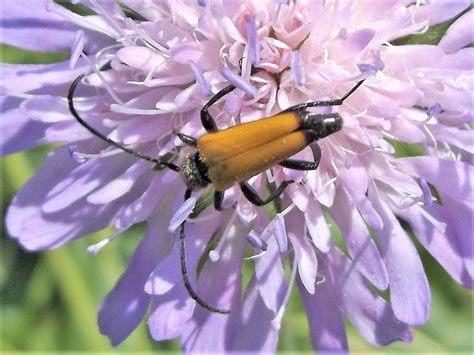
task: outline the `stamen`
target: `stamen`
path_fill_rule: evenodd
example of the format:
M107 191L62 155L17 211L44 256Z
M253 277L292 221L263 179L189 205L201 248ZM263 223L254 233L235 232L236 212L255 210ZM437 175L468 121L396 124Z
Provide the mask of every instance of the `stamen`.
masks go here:
M111 104L110 107L110 111L113 112L126 114L141 115L150 115L165 114L170 112L162 110L156 109L140 109L126 106L126 104Z
M114 100L116 102L122 105L126 104L117 96L103 76L101 72L98 70L97 65L92 62L84 52L82 52L81 55L88 63L91 67L95 74L98 76L102 83L104 87L109 94Z
M346 28L341 28L337 36L338 38L342 40L346 40L347 38L347 36L348 32Z
M206 7L206 3L205 0L198 0L197 3L198 1L198 5L202 7Z
M255 17L253 17L247 21L247 39L249 47L249 53L250 59L252 64L257 64L260 60L258 37L257 29L256 28Z
M375 68L379 71L382 71L385 67L385 65L382 60L379 51L375 51L373 50L371 51L372 59L372 63Z
M205 96L209 97L212 94L211 89L209 84L205 77L204 77L202 69L192 60L189 60L188 63L196 78L197 83L201 89L201 90Z
M95 31L99 33L104 33L110 37L115 38L117 34L116 32L110 30L110 27L98 26L95 21L90 21L88 16L83 16L75 13L67 9L63 6L58 4L51 0L46 2L46 10L53 13L58 15L68 20L73 23L78 25L78 27L90 29Z
M422 126L426 132L431 139L433 143L433 147L435 152L435 156L438 157L438 145L436 140L434 136L426 124Z
M77 31L75 39L71 47L71 55L69 63L69 67L71 70L74 69L80 56L83 51L85 42L84 35L84 31L82 30L78 30L80 31Z
M436 230L443 234L444 234L446 230L447 224L438 220L423 208L419 208L418 210L426 219L428 221L434 226Z
M316 279L316 285L320 285L324 283L325 283L326 279L326 277L325 276L321 274L317 274Z
M141 37L137 38L142 41L147 47L157 50L166 55L169 56L169 47L165 44L160 43L155 41L152 37L149 36L147 32L143 30L141 26L138 25L135 21L131 20L130 20L129 24L130 24L133 30Z
M286 292L283 302L275 317L271 322L272 327L276 330L280 330L282 318L285 311L290 298L294 283L296 277L297 265L297 259L294 255L293 260L292 270L291 274L287 291Z
M426 112L429 117L435 117L440 114L443 110L443 109L440 103L435 103L428 108Z
M196 197L192 196L184 202L177 210L171 218L169 224L167 228L168 232L173 233L174 233L179 226L185 221L192 212L195 206L197 199Z
M251 244L255 249L257 249L260 251L265 251L268 249L268 245L264 240L260 238L256 232L252 231L250 231L250 233L246 235L246 239L250 245Z
M68 146L68 150L70 155L77 163L81 164L85 162L87 160L83 157L80 157L77 151L78 147L77 145L73 144L72 144Z
M423 197L424 205L427 207L431 207L433 203L433 197L431 193L431 191L427 182L424 178L420 178L419 181L419 185L423 193Z
M95 256L96 255L100 252L102 248L122 234L127 229L118 229L111 235L105 239L95 244L91 245L87 247L87 252L91 255Z
M82 153L77 150L78 146L74 144L72 144L68 146L68 150L70 155L76 162L81 164L85 162L90 159L98 158L102 158L114 155L122 152L122 150L117 148L118 149L113 149L105 151L101 151L100 153L91 154L87 153Z
M370 64L360 63L362 64L357 64L358 67L360 72L363 74L370 75L375 75L377 72L378 71L376 67Z
M292 51L291 54L291 65L293 80L296 84L298 86L303 86L305 81L304 75L301 64L299 51Z
M256 88L252 86L249 82L245 81L242 77L236 74L228 68L224 66L221 70L222 75L230 84L255 97L259 94Z
M117 20L110 15L108 11L106 11L98 1L94 0L90 0L96 9L103 17L104 18L108 20L108 22L115 31L119 34L130 44L131 44L130 39L126 32L122 29L123 25L122 23L119 24Z

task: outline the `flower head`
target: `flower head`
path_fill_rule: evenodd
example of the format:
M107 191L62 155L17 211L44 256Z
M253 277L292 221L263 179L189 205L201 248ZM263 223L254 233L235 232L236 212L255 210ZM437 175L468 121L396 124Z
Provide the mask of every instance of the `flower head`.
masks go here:
M16 26L4 25L4 41L26 49L42 51L71 50L69 61L48 65L2 65L3 124L2 152L6 154L53 141L65 144L51 152L40 169L15 197L7 214L7 228L26 250L48 250L110 225L117 229L112 236L88 249L94 254L137 222L148 221L148 230L121 279L105 300L99 312L99 328L115 345L126 339L151 307L148 323L154 340L180 337L185 351L275 351L280 325L293 284L297 287L307 313L315 349L346 350L345 315L371 344L384 345L397 340L410 341L410 326L423 324L429 316L431 293L420 258L400 219L406 220L419 241L460 285L473 288L471 225L472 211L473 148L471 126L473 106L471 30L472 10L457 18L437 45L394 45L397 39L424 31L464 10L470 2L410 4L405 1L362 2L326 1L114 1L80 1L93 12L86 16L52 1L40 1L33 7L11 1L4 16L15 21ZM209 110L220 129L266 117L299 103L339 98L359 80L366 79L363 85L336 110L344 119L344 129L319 141L319 147L308 147L296 155L297 159L312 160L321 153L321 163L317 171L297 172L278 166L249 180L261 194L267 185L293 179L274 213L253 206L235 186L226 191L224 206L236 206L218 214L211 208L204 191L182 204L185 185L175 172L138 158L102 141L82 128L70 113L64 94L73 80L83 72L86 76L74 96L75 108L90 125L122 145L166 161L181 162L191 150L175 137L175 131L197 138L205 133L200 118L201 109L215 93L230 84L237 88ZM230 308L231 315L219 315L197 306L181 281L177 228L186 219L186 252L189 277L201 297L212 304ZM344 254L332 241L329 223L333 222L342 233L347 250ZM417 156L401 158L397 154L404 144L416 144L423 152ZM254 272L247 287L242 286L241 266L245 262L254 262ZM373 290L390 290L390 303ZM245 251L251 246L256 254L247 261ZM48 26L31 31L39 19ZM284 267L291 268L290 278L285 277Z

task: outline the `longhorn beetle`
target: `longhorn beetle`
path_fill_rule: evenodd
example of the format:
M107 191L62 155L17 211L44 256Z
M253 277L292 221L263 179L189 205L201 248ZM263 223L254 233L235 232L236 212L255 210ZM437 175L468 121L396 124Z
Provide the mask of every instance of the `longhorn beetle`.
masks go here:
M341 105L365 80L360 81L342 97L338 99L303 103L292 106L273 116L247 123L241 124L219 131L215 121L209 113L209 108L237 87L229 85L222 89L205 104L201 111L202 125L208 133L196 138L180 133L175 133L184 143L197 149L196 153L187 155L180 166L150 156L123 146L92 127L80 117L74 106L73 98L76 87L83 78L84 73L75 79L70 86L67 98L70 111L77 121L94 135L111 145L137 157L170 169L181 174L187 186L183 200L189 199L193 191L201 189L212 183L215 187L214 206L216 210L223 210L224 191L236 183L240 185L241 191L250 202L258 206L263 206L281 195L292 180L283 181L267 198L263 199L246 180L251 177L278 164L284 167L296 170L317 170L321 156L319 147L314 161L295 160L289 158L310 144L340 130L343 125L343 118L337 113L317 114L307 111L311 107L324 107ZM229 310L221 309L209 304L197 295L189 281L186 265L185 246L185 220L180 224L180 237L179 242L181 271L184 284L191 298L210 311L222 314L229 314Z

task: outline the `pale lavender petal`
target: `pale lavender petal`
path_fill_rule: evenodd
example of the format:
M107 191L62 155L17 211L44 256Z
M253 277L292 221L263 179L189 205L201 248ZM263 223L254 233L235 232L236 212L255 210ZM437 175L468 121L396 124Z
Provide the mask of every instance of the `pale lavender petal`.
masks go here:
M2 113L2 117L0 121L0 129L1 133L0 140L0 154L3 156L19 151L29 149L43 143L44 135L48 125L42 122L34 121L29 118L18 106L20 104L20 100L10 97L0 97L0 109Z
M42 89L42 94L63 94L67 89L72 81L80 74L86 71L84 62L80 60L75 70L70 70L68 61L58 63L42 65L27 65L10 64L0 63L0 70L3 74L0 78L0 85L8 90L15 92L26 92L34 90Z
M432 127L431 131L438 141L448 143L466 151L470 153L470 154L474 154L474 143L473 134L471 130L463 130L452 127L442 126L441 125Z
M158 263L149 277L145 285L145 291L150 294L159 295L165 294L178 284L182 283L181 270L179 266L179 249L177 243L174 249L170 252L168 256ZM213 219L206 223L187 223L185 227L186 245L186 262L190 280L195 277L195 269L201 255L210 238L217 227L218 219Z
M440 159L435 157L418 157L402 158L397 161L402 163L405 171L416 176L422 177L436 187L441 194L441 196L445 195L462 201L471 194L473 188L474 174L474 168L470 165L457 161Z
M136 223L142 222L148 218L157 204L163 200L163 196L169 191L162 188L163 184L167 182L167 178L171 175L175 176L175 172L170 171L161 175L157 175L151 180L143 194L124 208L118 216L115 225L116 228L125 229ZM172 187L176 188L176 185Z
M323 252L328 252L332 245L330 231L326 220L321 209L320 205L314 201L309 201L307 209L305 213L305 222L312 240L314 244L317 248Z
M426 3L422 6L416 6L414 5L409 8L414 14L414 20L417 22L421 22L427 20L431 26L451 19L463 10L470 4L470 0L458 0L454 1L436 0L432 0Z
M445 235L452 244L456 245L460 255L463 258L466 274L462 277L467 280L468 288L473 288L474 280L474 242L472 236L472 231L474 211L474 205L471 200L466 201L454 199L449 196L442 197L443 205L433 204L432 209L428 211L435 216L439 220L446 222L447 226Z
M377 236L380 246L381 252L387 267L390 285L390 297L395 317L402 322L413 325L420 325L425 323L429 315L431 303L431 294L425 272L420 258L416 249L406 233L400 225L393 213L381 200L379 195L369 193L369 197L382 218L384 223L383 229L377 231Z
M158 295L153 297L152 310L149 321L150 332L155 340L163 340L173 338L182 334L185 325L190 319L193 314L194 307L200 307L190 297L184 286L179 265L179 249L176 245L172 252L156 267L148 279L144 289L148 292ZM186 247L187 267L189 271L189 276L192 281L196 276L195 270L199 259L213 232L217 226L217 220L213 219L210 223L202 223L188 224L185 229L187 240Z
M57 51L69 49L70 44L74 41L76 26L69 23L59 16L46 10L46 6L47 0L38 0L33 7L30 2L15 1L5 1L2 7L0 27L2 28L2 42L14 46L33 51Z
M343 190L339 188L337 192L338 197L329 210L330 214L340 229L344 237L349 253L354 261L354 266L378 288L383 290L388 287L388 276L387 271L380 254L374 242L370 236L368 229L354 205L349 199L347 194Z
M170 214L168 211L161 211L151 221L144 238L136 250L125 272L121 277L111 292L106 297L101 306L98 317L98 321L100 332L109 338L113 346L120 344L138 325L141 321L148 307L151 297L143 289L146 279L156 263L165 256L168 249L169 239L166 234L160 226L165 223Z
M455 240L446 237L446 225L439 222L436 224L425 217L427 214L421 211L421 207L416 205L407 210L398 211L398 214L410 224L420 242L436 259L454 279L465 287L474 288L474 283L465 266L464 261L464 253L460 250L460 246Z
M235 230L233 234L226 236L224 249L226 251L216 264L208 260L201 272L198 284L197 291L200 296L208 302L214 305L222 307L230 307L231 312L228 316L215 313L211 313L201 307L196 307L192 318L185 326L181 339L183 350L187 352L226 352L233 340L231 337L226 336L229 327L238 324L241 286L241 266L243 253L247 244L243 238L239 238L238 233L243 231Z
M130 162L128 159L118 161L112 156L99 159L90 160L76 167L68 176L61 180L54 186L47 191L41 208L44 213L53 213L69 207L69 206L83 198L106 182L112 179L121 173Z
M150 275L145 284L144 290L148 293L154 295L162 295L167 293L181 282L181 277L180 270L177 266L177 262L179 259L179 248L175 247L162 261L158 263Z
M228 340L229 345L226 349L226 353L265 353L272 354L276 352L279 332L273 327L272 322L274 313L267 309L259 294L258 287L258 282L253 278L249 283L243 305L238 311L240 319L232 321L229 325L228 334L231 334Z
M470 10L470 11L463 15L452 24L448 29L439 43L439 47L443 49L447 53L453 53L462 48L474 42L474 32L472 29L472 25L474 21L474 10Z
M42 207L47 198L48 194L58 182L66 181L77 164L71 159L67 147L64 146L50 153L36 175L27 182L13 200L7 212L6 223L10 235L20 243L27 250L44 250L58 247L81 236L100 230L108 226L123 207L122 200L104 206L95 206L88 203L83 199L79 199L74 203L55 213L46 214L42 211ZM140 188L135 187L133 194L139 193Z
M289 218L289 226L287 230L289 238L293 247L297 261L298 272L299 276L307 291L312 294L315 292L315 286L318 269L318 262L314 246L309 241L304 232L304 220L302 215L291 212Z
M87 196L87 201L92 204L102 204L109 203L129 192L134 185L145 172L149 170L149 163L140 159L139 161L126 170L124 173L117 177L107 184L99 188Z
M59 122L67 120L71 120L72 117L69 110L66 101L56 96L40 95L36 95L23 101L20 106L23 113L33 120L46 123L50 123Z
M407 325L397 320L389 304L382 298L368 288L363 276L359 273L351 262L337 249L332 249L327 255L327 263L331 265L331 271L334 282L335 289L339 290L339 301L343 310L351 322L359 331L364 338L371 343L378 346L385 345L397 340L401 340L409 343L412 339L411 331Z
M370 42L374 37L376 32L372 29L363 29L353 32L349 32L344 40L340 39L336 41L331 45L330 50L330 55L334 58L339 62L342 62L358 55Z
M281 258L276 239L271 236L268 240L268 249L264 254L254 259L255 265L255 275L259 291L266 307L274 312L278 311L282 304L287 286Z
M344 324L344 317L339 302L338 298L334 296L340 292L332 280L332 276L328 270L320 270L325 276L325 281L319 284L316 289L316 292L312 295L307 292L299 277L297 280L298 289L305 308L310 329L311 340L314 349L318 349L318 352L327 352L348 353L348 342Z
M196 304L189 296L182 283L179 284L179 285L165 295L156 296L152 298L150 314L149 317L148 322L150 333L153 339L157 341L172 339L181 335L186 323L191 317Z

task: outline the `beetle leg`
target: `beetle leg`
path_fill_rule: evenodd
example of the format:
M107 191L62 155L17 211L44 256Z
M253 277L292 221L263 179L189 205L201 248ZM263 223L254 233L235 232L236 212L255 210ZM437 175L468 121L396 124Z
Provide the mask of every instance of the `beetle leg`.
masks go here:
M193 137L182 133L176 132L173 133L185 144L190 146L197 147L197 142L196 138Z
M314 162L302 160L290 159L286 159L278 164L282 166L293 170L304 171L311 170L315 170L319 167L319 162Z
M219 211L224 211L225 209L224 207L223 209L224 191L215 191L214 196L214 208Z
M240 187L242 192L247 199L253 204L258 206L262 206L268 204L281 195L288 185L294 181L288 180L282 182L275 191L272 192L266 199L262 199L255 190L248 182L244 181L240 183Z
M235 89L235 86L229 85L221 90L211 98L201 110L201 121L203 126L207 132L213 132L218 130L217 124L210 114L209 115L208 109L219 100L223 97L231 92Z
M310 145L313 152L314 158L313 162L303 160L291 159L287 159L280 162L279 165L283 166L283 167L295 170L303 171L312 170L316 170L320 164L321 156L321 150L317 142Z

